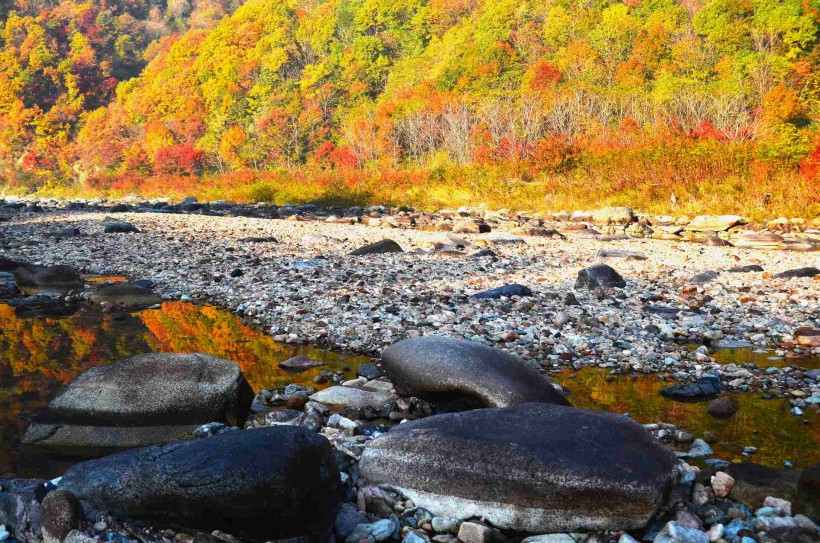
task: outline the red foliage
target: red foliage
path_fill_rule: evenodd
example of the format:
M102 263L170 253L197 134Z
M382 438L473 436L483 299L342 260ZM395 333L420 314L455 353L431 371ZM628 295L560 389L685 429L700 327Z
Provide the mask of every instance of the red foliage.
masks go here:
M533 68L533 76L529 83L532 90L538 90L550 85L554 85L558 83L562 75L559 69L553 64L543 59L539 59Z
M183 143L159 149L156 154L155 161L155 173L161 173L181 175L194 175L200 171L204 157L204 153L196 148L190 143Z
M808 180L820 180L820 136L815 141L807 156L800 161L799 167L801 176Z

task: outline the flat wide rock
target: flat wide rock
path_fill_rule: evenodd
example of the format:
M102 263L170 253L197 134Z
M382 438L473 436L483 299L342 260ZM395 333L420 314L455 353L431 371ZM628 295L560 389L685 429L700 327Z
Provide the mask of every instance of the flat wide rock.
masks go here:
M65 453L94 456L119 449L153 445L177 439L191 438L195 429L208 422L222 422L240 426L246 419L253 396L253 392L238 366L232 362L204 354L147 353L117 363L93 368L74 378L42 413L38 414L24 435L23 444Z
M360 388L344 386L334 386L318 392L311 396L310 400L318 402L331 407L353 407L358 409L369 408L379 409L388 404L392 400L391 395L385 392L376 390L367 390Z
M122 283L115 283L101 287L90 295L91 300L97 303L106 303L112 305L117 305L127 307L148 307L162 302L162 298L148 288L133 282L124 282Z
M480 516L499 528L538 533L641 529L667 499L674 483L677 460L672 452L654 440L651 434L631 419L615 414L542 403L499 409L485 409L434 416L400 425L369 444L360 462L360 475L370 483L391 486L437 516L461 519Z
M62 265L49 266L29 265L24 265L13 270L19 290L28 295L45 294L64 294L72 290L82 289L84 282L76 270L68 266Z
M382 355L382 366L398 393L403 396L431 396L435 397L460 396L477 401L480 405L490 407L507 407L524 403L540 402L570 405L567 401L544 376L524 363L521 359L507 352L475 342L437 336L425 336L401 341L385 349Z
M341 484L332 449L327 439L300 427L278 426L269 428L232 432L209 438L132 450L74 466L62 477L60 487L116 516L159 521L199 530L219 530L241 537L272 540L303 536L326 537L341 499Z

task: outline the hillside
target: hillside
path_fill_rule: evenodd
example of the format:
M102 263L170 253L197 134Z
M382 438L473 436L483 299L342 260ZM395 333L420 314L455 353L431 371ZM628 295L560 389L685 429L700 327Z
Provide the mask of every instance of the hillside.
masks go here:
M294 2L250 0L242 4L172 2L148 9L149 2L41 3L17 1L0 34L0 160L8 190L155 194L182 193L270 200L325 198L435 206L488 202L499 206L553 208L599 202L638 204L657 211L674 205L684 211L739 210L755 214L816 214L820 206L818 193L820 92L820 4L815 0L654 0L600 1L342 0Z

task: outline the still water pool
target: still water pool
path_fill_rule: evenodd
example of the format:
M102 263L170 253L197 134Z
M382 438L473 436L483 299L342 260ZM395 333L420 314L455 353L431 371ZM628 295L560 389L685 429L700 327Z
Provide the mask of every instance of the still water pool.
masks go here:
M255 390L280 387L294 382L322 389L311 380L324 370L341 371L352 377L358 364L369 361L366 357L347 356L312 348L284 345L244 324L234 314L209 306L199 306L182 302L171 302L158 308L131 313L104 313L95 307L84 307L75 313L60 317L24 316L7 305L0 305L0 474L13 472L20 476L56 476L71 464L19 451L19 440L27 425L17 414L34 414L45 406L68 381L83 370L146 352L202 352L234 361L241 367ZM652 376L614 376L600 370L590 368L579 371L565 371L556 380L570 390L572 403L579 407L627 413L640 422L668 422L685 428L698 436L707 431L715 433L719 440L713 447L719 456L728 460L739 460L744 446L757 446L757 453L749 459L779 468L787 459L799 468L820 460L820 431L812 412L801 418L789 414L789 403L783 400L764 400L755 394L738 395L740 411L729 420L714 419L706 413L707 403L677 403L660 396L659 390L669 384ZM278 368L279 361L301 354L326 362L326 366L299 373L287 372Z
M280 387L294 382L322 389L311 380L324 370L344 371L352 378L356 366L369 358L340 355L318 349L282 344L244 324L234 314L209 306L199 306L182 302L163 303L160 309L149 309L134 313L101 313L97 307L83 307L75 314L63 317L19 317L14 308L0 304L0 474L10 472L20 475L37 475L50 476L61 472L53 460L19 452L19 440L27 425L17 414L34 414L45 406L70 379L90 367L119 361L134 355L149 352L201 352L234 361L241 367L254 390ZM276 364L295 355L304 355L326 362L326 366L295 373L282 370Z

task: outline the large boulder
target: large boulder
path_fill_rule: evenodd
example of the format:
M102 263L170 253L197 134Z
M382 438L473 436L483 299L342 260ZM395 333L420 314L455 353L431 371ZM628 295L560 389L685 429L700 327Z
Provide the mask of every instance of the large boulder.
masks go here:
M341 483L332 448L325 438L301 427L280 426L269 428L232 432L213 437L133 450L79 464L71 468L61 480L60 486L93 505L114 515L148 520L202 530L219 530L238 536L266 540L275 540L302 536L325 537L332 524L341 499Z
M742 216L732 215L711 216L705 215L701 215L694 218L685 228L691 231L710 232L715 232L724 231L743 222Z
M91 300L97 303L103 303L128 307L148 307L162 302L162 298L148 288L133 282L123 282L106 285L101 287L91 294Z
M579 271L575 285L575 289L586 289L593 290L599 288L607 289L610 288L624 288L626 283L622 276L610 266L606 264L598 264Z
M16 279L14 275L8 272L0 271L0 297L4 297L13 295L17 293Z
M125 221L116 221L108 223L104 227L104 233L139 233L140 231L135 225L129 222Z
M662 395L675 400L680 400L684 401L701 399L719 395L723 389L719 376L708 375L698 379L695 383L675 385L663 388L660 392Z
M24 265L13 270L19 290L28 295L39 294L65 294L72 290L83 289L84 281L75 269L64 265L47 266L29 265Z
M73 379L42 413L36 416L23 437L23 444L66 454L94 456L117 450L153 445L179 439L189 439L200 425L213 421L239 425L245 422L254 394L238 366L232 362L203 354L148 353L130 358L118 363L92 368Z
M437 516L457 518L481 517L499 528L538 533L641 529L666 501L674 484L677 460L673 453L655 440L650 433L628 417L543 403L500 409L485 409L434 416L400 425L368 445L360 461L360 474L367 482L391 486Z
M382 357L382 366L399 395L440 398L450 396L466 397L485 407L507 407L530 402L542 402L569 405L567 401L544 376L517 357L504 351L474 342L438 336L428 336L400 341L384 350Z

